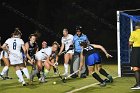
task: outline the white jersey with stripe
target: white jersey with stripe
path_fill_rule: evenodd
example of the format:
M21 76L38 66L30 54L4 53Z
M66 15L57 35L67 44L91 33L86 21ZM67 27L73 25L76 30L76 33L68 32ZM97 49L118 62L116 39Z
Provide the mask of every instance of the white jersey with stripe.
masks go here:
M36 60L44 60L48 58L50 55L51 57L52 51L52 47L49 47L42 49L35 54Z
M67 37L62 37L61 42L62 43L65 45L65 50L68 50L70 45L74 44L73 43L73 35L69 34L68 35Z
M46 56L50 56L52 53L52 47L47 47L49 48L41 49L40 52L42 53L46 55Z

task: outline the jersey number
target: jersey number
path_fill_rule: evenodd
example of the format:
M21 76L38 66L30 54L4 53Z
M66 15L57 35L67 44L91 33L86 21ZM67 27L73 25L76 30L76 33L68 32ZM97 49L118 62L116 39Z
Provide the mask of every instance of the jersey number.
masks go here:
M15 42L13 42L13 50L16 50L16 47L17 43Z

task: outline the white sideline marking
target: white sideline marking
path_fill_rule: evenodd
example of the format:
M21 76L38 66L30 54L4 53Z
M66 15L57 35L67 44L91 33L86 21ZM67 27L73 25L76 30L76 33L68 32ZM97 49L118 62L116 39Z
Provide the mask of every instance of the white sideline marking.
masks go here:
M65 93L72 93L85 89L96 85L100 83L93 83L95 84L91 84L80 88L75 89L71 91ZM115 79L119 77L117 76L115 77L112 78Z

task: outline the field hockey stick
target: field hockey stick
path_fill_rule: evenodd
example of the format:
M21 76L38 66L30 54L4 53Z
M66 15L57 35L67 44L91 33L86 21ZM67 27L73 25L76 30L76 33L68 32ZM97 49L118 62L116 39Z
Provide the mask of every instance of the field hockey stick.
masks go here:
M81 70L78 70L69 75L63 78L63 82L66 82L66 79L70 78L71 76L79 72Z
M58 72L58 75L62 82L64 83L66 82L62 79L64 78L62 77L58 68L58 66L55 67L57 72Z
M71 47L67 50L60 53L62 54L58 55L60 56L67 53L69 51L74 49L75 48Z

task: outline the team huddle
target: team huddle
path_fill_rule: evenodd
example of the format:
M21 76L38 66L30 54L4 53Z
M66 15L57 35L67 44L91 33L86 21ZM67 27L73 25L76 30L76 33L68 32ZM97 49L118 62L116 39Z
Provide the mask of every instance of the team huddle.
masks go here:
M15 30L12 34L11 38L7 39L4 44L0 47L1 52L0 55L0 59L4 60L5 65L1 73L0 72L0 77L5 80L6 79L12 79L12 78L8 76L9 67L10 65L14 67L18 78L18 81L24 86L29 85L25 81L23 77L23 73L29 81L29 83L33 83L35 75L36 76L37 76L39 81L43 83L46 82L46 78L52 66L55 74L58 74L58 60L61 55L64 54L64 73L61 75L65 76L65 77L72 73L71 78L75 78L79 77L81 78L85 78L90 74L98 81L100 82L100 86L106 86L106 82L108 82L112 83L113 79L111 75L106 72L102 67L101 62L101 58L100 54L96 48L102 50L105 54L107 58L112 57L105 49L103 46L94 44L90 44L90 43L86 35L82 33L82 27L77 25L76 29L76 33L75 35L69 34L68 29L63 29L63 36L61 40L61 47L55 40L52 45L53 46L47 46L47 42L45 41L42 42L42 47L40 50L37 43L37 38L39 37L35 34L31 34L29 37L29 41L25 43L24 42L21 38L22 34L20 30L17 27ZM26 66L28 61L28 63L32 68L32 70L29 75L29 72ZM97 71L101 74L107 78L108 79L103 80L96 72ZM69 69L69 63L70 65L70 72Z

